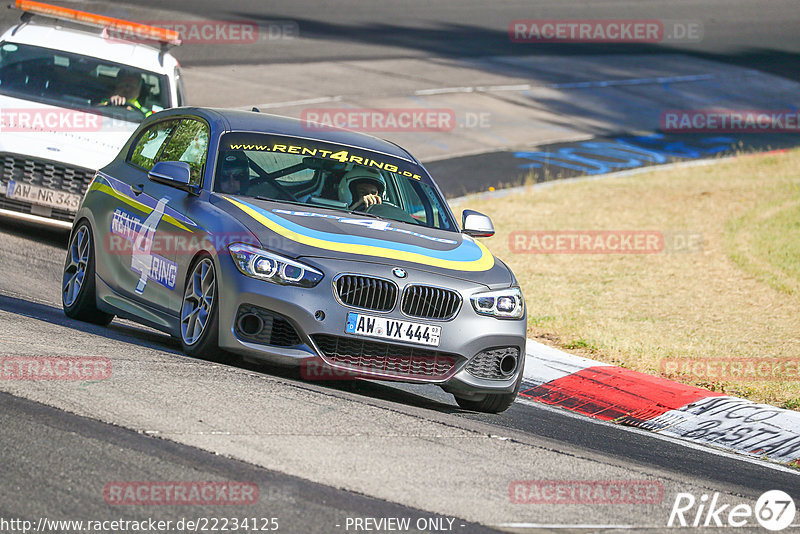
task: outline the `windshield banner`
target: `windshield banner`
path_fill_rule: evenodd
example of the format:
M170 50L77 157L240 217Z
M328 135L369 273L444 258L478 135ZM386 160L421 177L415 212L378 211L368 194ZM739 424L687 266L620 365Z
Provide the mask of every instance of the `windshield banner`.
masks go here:
M329 143L313 140L264 134L231 133L226 135L220 146L221 150L236 150L266 152L297 155L328 160L344 164L351 163L360 165L370 168L387 171L409 178L422 181L430 184L431 180L425 171L418 165L406 160L385 154L348 146Z

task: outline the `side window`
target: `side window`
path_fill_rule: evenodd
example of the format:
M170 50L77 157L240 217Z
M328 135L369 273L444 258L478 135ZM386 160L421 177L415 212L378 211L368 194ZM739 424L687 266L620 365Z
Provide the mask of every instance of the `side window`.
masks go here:
M449 218L445 216L446 211L440 202L440 198L431 186L420 182L409 181L420 195L420 198L426 197L432 209L432 220L428 221L429 225L438 228L451 229L451 224Z
M203 122L192 119L184 119L176 129L157 161L179 161L188 163L191 168L191 185L201 185L202 175L206 159L209 137L208 127Z
M147 170L151 170L166 140L178 124L178 120L170 120L157 123L141 133L128 159L128 161Z

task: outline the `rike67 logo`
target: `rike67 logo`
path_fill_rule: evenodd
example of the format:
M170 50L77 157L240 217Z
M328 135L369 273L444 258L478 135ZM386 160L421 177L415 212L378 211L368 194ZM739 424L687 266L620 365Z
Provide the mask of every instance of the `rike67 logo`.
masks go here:
M796 512L795 504L791 496L780 490L769 490L761 495L753 506L747 503L731 504L721 504L719 501L720 493L715 493L711 496L704 494L698 499L690 493L678 493L672 508L667 525L669 527L754 527L756 522L762 527L771 531L780 531L793 524Z

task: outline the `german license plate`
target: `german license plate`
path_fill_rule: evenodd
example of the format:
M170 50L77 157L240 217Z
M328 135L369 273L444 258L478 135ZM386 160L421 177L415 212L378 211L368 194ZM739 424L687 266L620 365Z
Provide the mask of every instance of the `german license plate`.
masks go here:
M9 181L6 195L8 198L30 202L30 203L54 208L62 209L76 213L81 201L81 195L55 190L45 188L29 184L12 181Z
M441 326L431 325L382 317L350 312L348 314L345 331L349 334L354 334L390 340L417 343L432 346L439 346L441 331Z

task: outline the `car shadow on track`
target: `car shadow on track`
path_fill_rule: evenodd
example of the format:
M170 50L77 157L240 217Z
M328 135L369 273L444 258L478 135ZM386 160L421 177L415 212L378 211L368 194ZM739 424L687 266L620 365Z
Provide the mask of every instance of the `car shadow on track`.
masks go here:
M184 358L191 358L182 352L178 340L166 334L117 319L107 326L99 326L66 317L61 309L53 306L6 295L0 295L0 310L32 319L100 336L108 339L137 345L141 347L162 351ZM299 368L283 367L260 363L252 363L233 355L229 364L230 366L293 381L313 389L334 390L357 395L445 413L459 413L464 411L454 405L385 384L356 379L342 380L309 380L302 377Z
M66 251L69 242L70 230L67 229L44 227L35 224L3 217L0 220L0 226L3 232L17 237L48 245L62 248Z
M255 372L291 380L309 386L314 386L328 390L333 390L414 407L428 409L443 413L459 413L465 411L452 404L448 404L433 398L395 387L390 382L382 383L364 379L348 379L328 380L310 379L303 377L300 368L272 365L268 363L240 360L232 365Z
M53 306L6 295L0 295L0 310L56 325L78 330L110 339L127 343L132 343L140 346L169 352L179 355L183 355L177 341L167 334L147 329L132 324L121 323L117 320L106 327L91 324L66 317L61 309Z

